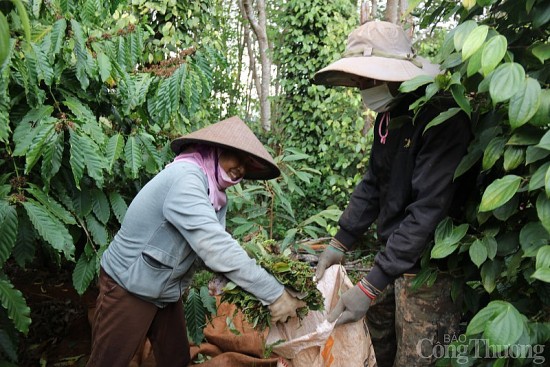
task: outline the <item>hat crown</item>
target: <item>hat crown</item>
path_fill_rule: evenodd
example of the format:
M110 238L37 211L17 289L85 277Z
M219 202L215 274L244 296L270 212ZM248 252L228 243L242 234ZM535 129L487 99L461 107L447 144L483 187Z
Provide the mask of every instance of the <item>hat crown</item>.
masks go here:
M356 29L348 36L347 51L352 51L352 50L364 52L373 49L377 51L381 51L386 53L400 55L413 54L412 42L401 27L392 23L383 21L372 21L364 24Z
M224 148L238 150L251 156L258 164L254 170L248 170L244 177L248 179L269 179L274 178L280 175L280 171L270 154L248 126L236 115L183 136L172 141L171 146L172 150L178 155L182 148L187 145L196 143L212 145Z

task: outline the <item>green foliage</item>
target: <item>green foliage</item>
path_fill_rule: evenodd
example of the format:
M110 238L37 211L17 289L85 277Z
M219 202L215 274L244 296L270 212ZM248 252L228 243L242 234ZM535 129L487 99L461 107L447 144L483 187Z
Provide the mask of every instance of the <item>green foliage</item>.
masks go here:
M198 346L204 340L204 328L213 315L216 315L216 309L215 298L209 294L208 287L203 285L199 288L192 287L187 294L187 295L184 307L187 329L190 340Z
M213 72L224 59L216 49L198 46L194 32L204 24L210 24L209 15L203 10L216 2L204 1L199 8L191 1L183 12L172 12L169 18L155 17L155 24L148 23L158 4L106 0L56 1L44 7L41 1L28 3L16 0L14 7L0 17L0 139L3 143L0 149L0 227L2 234L0 241L0 312L9 321L2 324L0 365L7 358L16 364L17 332L27 333L30 322L30 311L21 292L13 287L5 266L34 266L71 264L74 268L73 284L78 294L83 294L97 275L100 257L123 219L128 203L140 188L172 158L167 142L182 133L213 121L206 112L213 85ZM181 22L177 30L170 22Z
M550 340L548 321L550 317L550 263L548 259L550 235L549 176L549 150L547 139L550 121L548 93L549 78L546 48L550 34L547 27L549 6L548 2L536 0L526 2L473 0L463 2L465 8L441 4L428 7L422 22L428 24L441 17L456 16L459 24L448 33L437 56L438 61L449 70L427 86L427 93L419 105L430 99L430 90L449 90L462 110L472 117L473 140L454 177L458 179L471 169L478 169L476 192L471 193L465 220L456 225L448 217L438 226L433 247L428 258L444 260L448 269L458 277L453 296L463 298L466 314L471 317L464 337L452 345L462 348L469 365L482 365L485 351L504 356L492 365L520 366L536 362L532 356L514 354L521 346L538 349ZM434 271L430 261L423 261L422 277L425 282ZM472 340L482 340L486 343L478 349L471 348ZM440 365L456 365L457 360L446 359ZM403 86L412 88L417 81L411 81Z
M291 195L289 199L296 205L307 202L297 214L299 222L326 208L333 206L341 209L346 204L351 191L362 175L369 155L371 138L367 133L359 93L351 88L329 88L312 84L313 74L342 56L347 36L358 23L358 13L354 2L343 0L327 2L310 0L306 1L288 1L281 5L274 19L273 42L278 46L274 48L273 61L278 70L277 76L281 91L274 101L273 113L277 120L272 124L278 131L274 138L283 149L293 147L299 149L310 157L301 163L308 167L313 167L321 173L313 177L303 195ZM326 231L333 231L334 227L328 227Z
M282 240L282 250L286 249L290 244L295 243L297 239L306 237L315 238L325 233L327 228L335 223L342 211L330 207L302 220L304 214L298 211L304 208L301 202L295 202L289 199L293 196L297 196L303 200L307 197L303 187L311 184L314 178L319 175L318 171L300 162L309 160L310 156L297 149L288 148L282 155L275 157L275 161L283 173L279 178L261 182L250 182L243 186L238 185L228 190L231 216L230 221L234 224L232 231L233 235L240 237L250 233L259 234L266 238ZM301 166L298 170L295 166Z
M243 245L251 257L255 258L257 263L269 272L282 284L288 289L297 293L307 305L297 310L298 318L304 318L310 310L322 310L324 306L324 300L322 294L317 288L313 280L314 270L309 264L291 258L289 249L280 253L280 245L271 240L264 242L260 236ZM221 301L233 304L241 311L246 321L259 330L264 330L270 326L271 315L268 308L261 303L257 298L232 282L228 282L223 289Z

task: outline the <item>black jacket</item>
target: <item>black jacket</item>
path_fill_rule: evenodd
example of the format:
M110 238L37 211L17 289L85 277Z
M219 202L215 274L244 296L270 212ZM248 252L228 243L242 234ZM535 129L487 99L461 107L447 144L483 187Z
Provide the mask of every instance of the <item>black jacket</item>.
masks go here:
M335 238L351 250L371 224L377 219L378 238L386 248L376 254L373 268L366 276L367 280L378 289L382 290L395 278L414 269L425 247L432 240L435 229L439 222L449 214L457 184L453 180L455 170L467 150L471 137L471 131L467 115L460 113L441 124L424 131L428 123L436 116L454 105L451 98L438 97L435 103L423 107L413 123L413 112L409 110L409 106L418 97L408 94L390 112L389 128L385 144L382 144L379 129L383 136L386 128L381 122L384 113L378 115L374 128L374 140L367 172L354 190L349 203L339 221L340 228Z

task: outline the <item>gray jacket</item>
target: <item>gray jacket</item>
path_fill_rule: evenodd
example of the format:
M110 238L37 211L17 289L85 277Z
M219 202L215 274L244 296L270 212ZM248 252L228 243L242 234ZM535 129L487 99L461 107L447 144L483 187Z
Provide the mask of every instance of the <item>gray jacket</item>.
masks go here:
M121 227L102 257L101 266L118 284L128 291L161 307L180 298L193 277L197 256L213 272L220 273L256 297L265 304L271 304L282 294L284 287L271 275L250 258L239 244L225 229L226 206L216 213L208 197L208 182L205 173L197 166L188 162L175 162L164 169L143 187L129 206Z

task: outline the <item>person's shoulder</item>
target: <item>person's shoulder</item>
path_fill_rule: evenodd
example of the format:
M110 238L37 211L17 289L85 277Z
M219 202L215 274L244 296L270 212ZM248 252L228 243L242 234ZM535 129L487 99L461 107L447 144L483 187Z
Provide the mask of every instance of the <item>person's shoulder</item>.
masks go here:
M191 180L196 179L202 181L207 180L206 175L202 169L197 165L190 162L181 161L178 161L170 163L160 172L172 178L178 180L181 179Z

